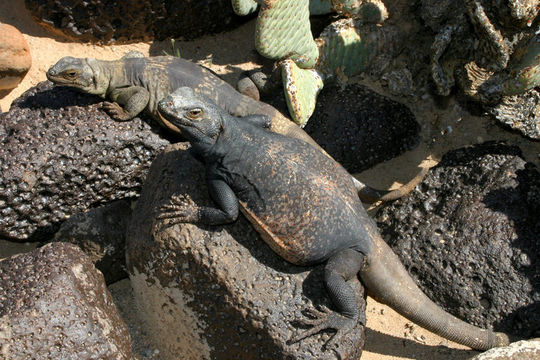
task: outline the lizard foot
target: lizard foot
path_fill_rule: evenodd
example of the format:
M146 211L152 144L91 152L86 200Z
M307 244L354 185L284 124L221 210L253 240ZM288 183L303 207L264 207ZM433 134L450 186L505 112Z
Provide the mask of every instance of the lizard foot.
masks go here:
M169 219L168 226L177 225L175 224L190 222L195 222L198 220L199 216L198 208L191 198L189 196L181 194L172 196L169 203L165 205L160 208L160 214L156 218L156 220L164 220Z
M335 334L329 339L325 345L325 349L334 349L335 352L342 337L353 329L357 321L356 317L351 318L331 310L326 307L323 307L322 311L314 309L310 309L306 312L312 319L306 319L301 322L305 325L312 325L312 327L289 340L290 345L315 334L323 330L330 329L336 330Z
M133 117L123 109L118 103L114 102L103 102L102 107L112 118L118 121L125 121L129 120Z

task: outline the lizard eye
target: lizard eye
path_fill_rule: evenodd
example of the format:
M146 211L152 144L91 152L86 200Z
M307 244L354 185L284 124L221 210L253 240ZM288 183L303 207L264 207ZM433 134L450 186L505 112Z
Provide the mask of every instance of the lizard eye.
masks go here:
M72 78L76 76L77 74L77 72L73 70L69 70L64 73L65 76Z
M188 111L187 110L186 116L191 119L195 120L201 117L203 112L202 109L198 108L194 108L196 109L192 109Z

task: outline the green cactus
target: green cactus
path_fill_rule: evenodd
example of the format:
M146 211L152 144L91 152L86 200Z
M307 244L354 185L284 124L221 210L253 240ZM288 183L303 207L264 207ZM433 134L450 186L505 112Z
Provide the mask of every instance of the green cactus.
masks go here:
M390 26L361 25L361 22L351 19L342 19L331 24L325 29L318 40L320 56L316 68L327 77L331 77L338 74L343 74L347 76L351 76L366 70L375 58L380 54L394 55L398 53L400 49L400 41L401 37L398 30L394 27Z
M516 49L510 62L509 78L502 86L502 92L505 96L521 94L535 87L540 85L540 38L539 34L535 34L535 35Z
M315 108L317 95L323 87L323 81L321 76L316 70L299 68L293 60L285 60L281 63L282 69L282 76L284 87L284 92L288 108L292 118L299 126L304 126L309 118L312 114Z
M309 68L313 67L317 60L318 54L317 46L313 38L310 27L309 14L309 0L262 0L256 26L256 48L261 55L271 59L279 60L289 58L295 61L297 65L303 68Z
M256 27L256 48L261 55L271 59L282 60L282 75L286 100L293 120L303 126L309 118L314 110L317 96L323 86L322 77L331 77L335 75L351 76L367 69L374 58L383 52L391 54L395 46L395 30L362 24L366 22L382 22L389 15L381 0L233 0L233 7L238 14L245 14L255 11L258 3L260 6ZM332 9L346 15L358 17L362 20L343 19L332 24L321 34L321 38L315 41L311 33L309 15L329 13Z
M309 5L309 11L311 15L322 15L327 14L332 12L332 9L331 0L310 0Z

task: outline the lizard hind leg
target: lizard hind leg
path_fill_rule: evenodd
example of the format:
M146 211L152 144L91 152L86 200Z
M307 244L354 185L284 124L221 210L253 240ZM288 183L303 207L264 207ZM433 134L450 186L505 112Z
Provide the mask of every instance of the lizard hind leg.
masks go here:
M333 337L327 342L326 347L334 347L344 335L351 331L357 324L359 317L358 303L354 292L347 281L355 277L362 266L364 261L364 256L357 251L350 249L345 249L332 256L328 261L325 267L325 284L329 295L333 303L337 309L337 313L325 307L322 312L311 308L308 312L312 319L308 319L301 321L307 325L312 325L312 327L292 338L288 343L294 343L327 329L332 329L336 331Z

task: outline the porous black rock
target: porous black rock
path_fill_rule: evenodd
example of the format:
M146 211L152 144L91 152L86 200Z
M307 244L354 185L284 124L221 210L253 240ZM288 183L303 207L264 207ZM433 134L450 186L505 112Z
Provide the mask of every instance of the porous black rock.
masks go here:
M114 200L137 196L153 157L169 143L154 133L149 125L137 118L128 122L115 122L101 108L98 97L77 92L68 88L53 88L51 82L44 82L26 92L14 102L10 111L0 114L0 235L15 240L41 240L50 238L62 221L75 214Z
M540 358L540 338L535 338L537 339L524 340L512 343L507 346L494 348L473 357L469 360L536 360Z
M132 210L130 200L118 200L86 212L73 215L67 220L63 222L55 236L54 241L69 242L79 246L103 274L107 284L111 284L128 276L125 270L125 237L128 225L131 219Z
M361 85L351 84L343 88L337 85L332 85L323 89L318 97L315 110L304 129L313 139L350 172L360 172L380 163L393 158L417 146L420 140L420 126L416 121L412 112L404 105L376 93Z
M432 168L421 184L408 196L384 207L377 214L378 225L384 237L426 294L451 313L476 325L514 334L521 338L527 338L540 333L540 236L540 175L535 167L522 159L519 147L490 142L452 151L446 154L438 165Z
M133 359L130 336L127 327L120 316L107 289L102 275L80 249L74 245L65 243L51 243L29 253L14 256L0 261L0 358L6 359L105 359L126 360Z
M61 32L73 40L108 43L147 40L161 40L180 37L190 40L207 34L211 34L230 29L246 20L236 15L232 8L230 0L159 0L127 1L110 1L96 0L88 1L66 0L62 1L46 0L25 0L25 5L36 21L45 26Z
M168 203L172 195L187 195L199 206L213 206L206 189L204 167L186 151L187 145L182 143L169 148L154 161L134 212L126 241L128 270L140 316L145 320L146 326L162 359L336 359L335 353L322 347L332 334L327 332L306 339L294 344L287 343L296 333L306 328L295 322L306 318L302 311L315 305L331 305L323 285L323 265L312 268L294 266L284 261L267 246L243 215L233 224L221 226L200 226L192 224L168 225L168 220L161 222L155 219L160 213L160 208ZM355 278L351 283L357 294L361 318L357 326L340 341L339 349L344 359L358 359L364 343L365 306L364 289Z

